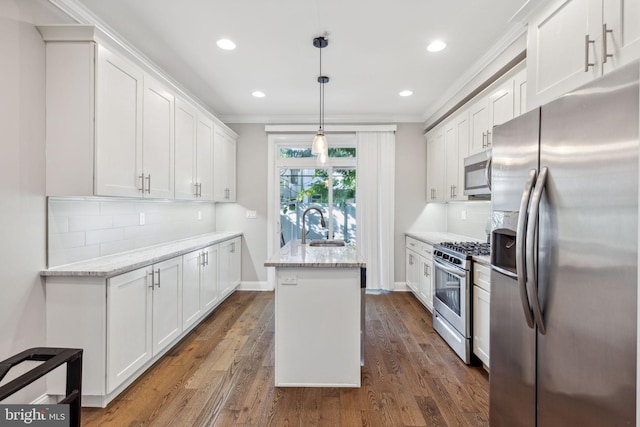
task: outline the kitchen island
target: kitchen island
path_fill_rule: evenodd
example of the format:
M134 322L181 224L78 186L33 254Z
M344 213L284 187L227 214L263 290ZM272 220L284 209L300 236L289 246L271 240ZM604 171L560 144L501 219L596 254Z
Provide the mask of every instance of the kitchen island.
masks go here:
M366 286L366 264L354 246L330 247L317 247L308 245L296 240L288 243L276 254L264 263L265 267L276 267L275 312L275 385L297 387L360 387L360 369L363 359L364 290Z

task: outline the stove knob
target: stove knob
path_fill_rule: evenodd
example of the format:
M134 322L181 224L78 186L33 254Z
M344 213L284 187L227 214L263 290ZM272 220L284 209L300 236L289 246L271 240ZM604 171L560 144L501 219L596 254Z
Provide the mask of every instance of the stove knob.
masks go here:
M455 264L459 264L462 262L459 259L455 258L451 258L451 262L453 262Z

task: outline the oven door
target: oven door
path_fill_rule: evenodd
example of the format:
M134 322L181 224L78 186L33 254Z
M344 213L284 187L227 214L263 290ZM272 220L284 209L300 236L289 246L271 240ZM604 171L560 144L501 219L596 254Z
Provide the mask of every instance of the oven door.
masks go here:
M462 335L467 338L470 338L469 311L469 291L468 274L464 269L445 263L436 258L434 260L434 308Z

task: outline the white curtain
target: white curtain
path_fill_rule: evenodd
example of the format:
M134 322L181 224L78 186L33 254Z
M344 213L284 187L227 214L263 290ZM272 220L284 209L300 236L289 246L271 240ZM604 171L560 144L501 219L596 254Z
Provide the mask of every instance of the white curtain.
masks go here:
M395 132L357 132L357 179L356 183L357 205L356 221L357 225L357 240L360 251L367 264L367 289L375 289L392 290L394 286L394 201L395 167Z

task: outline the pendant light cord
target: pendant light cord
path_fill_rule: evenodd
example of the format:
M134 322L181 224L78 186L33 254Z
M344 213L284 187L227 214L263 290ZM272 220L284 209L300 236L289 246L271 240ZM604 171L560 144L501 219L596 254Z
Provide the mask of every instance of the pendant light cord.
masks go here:
M319 75L318 79L320 86L320 106L319 110L320 114L319 120L320 130L323 130L324 119L324 85L321 80L322 74L322 47L320 47L319 50L320 59L319 64Z

